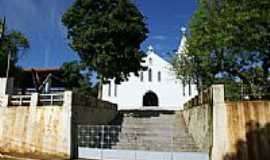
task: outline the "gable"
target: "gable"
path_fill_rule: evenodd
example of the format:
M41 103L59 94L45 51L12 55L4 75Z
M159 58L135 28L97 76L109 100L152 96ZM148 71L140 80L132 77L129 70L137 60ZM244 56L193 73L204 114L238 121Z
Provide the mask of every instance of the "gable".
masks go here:
M154 52L153 51L149 51L148 50L147 55L144 59L146 61L142 64L145 66L154 67L158 67L158 68L162 67L166 67L167 68L172 67L172 65L161 57ZM151 62L152 60L152 64Z

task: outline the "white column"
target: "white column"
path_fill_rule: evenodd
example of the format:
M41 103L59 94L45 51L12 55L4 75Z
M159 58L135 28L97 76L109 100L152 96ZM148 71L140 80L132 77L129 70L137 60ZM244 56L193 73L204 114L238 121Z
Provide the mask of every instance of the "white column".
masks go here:
M222 160L225 158L223 157L228 151L229 146L228 129L228 118L227 111L224 98L224 85L214 85L213 87L212 85L213 101L213 143L212 156L212 160Z
M5 95L1 96L0 94L0 107L8 107L9 97L9 95Z
M37 118L36 112L38 103L38 99L39 95L38 93L32 93L31 97L31 101L30 103L28 119L27 126L26 137L25 141L27 145L30 149L33 153L34 152L36 148L34 147L36 146L32 146L29 144L32 144L33 138L34 130L36 126L36 116Z
M64 93L64 97L63 101L64 99L63 107L67 108L66 109L71 111L72 99L72 91L65 91Z
M64 114L66 122L66 126L62 136L66 137L66 143L67 149L66 147L66 152L68 155L72 156L73 148L71 147L74 147L72 137L73 139L73 134L71 134L75 131L73 131L74 127L72 121L72 97L72 92L70 91L65 91L64 94L64 101L63 105L64 109ZM69 157L71 158L73 157Z
M12 78L6 79L8 78L0 78L0 96L2 96L8 94L13 94L14 84L14 79Z
M38 103L38 95L39 97L38 93L33 93L31 96L31 101L30 106L33 107L37 107Z
M0 78L0 96L2 96L6 95L7 82L7 78Z
M13 89L14 79L12 78L6 79L8 78L0 78L0 107L6 107L8 106L9 98L9 94L13 94Z

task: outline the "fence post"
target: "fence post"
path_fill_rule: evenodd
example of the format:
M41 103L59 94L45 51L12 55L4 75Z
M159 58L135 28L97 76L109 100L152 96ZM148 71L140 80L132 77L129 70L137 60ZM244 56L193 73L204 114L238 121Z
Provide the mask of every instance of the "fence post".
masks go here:
M12 95L13 94L14 86L14 78L0 78L0 95L4 95L8 94Z
M9 95L12 95L13 93L13 87L14 79L12 78L0 78L0 107L7 107L9 102Z
M214 160L222 160L224 155L228 150L228 143L229 145L228 138L228 118L224 95L224 85L214 85L213 87L212 85L213 103L213 110L212 129L213 127L212 134L213 132L212 139L212 149L211 158Z
M65 91L64 93L63 106L67 109L71 111L72 101L72 92L70 91Z
M77 118L75 113L73 110L74 108L72 107L73 99L73 95L72 91L65 91L64 94L63 103L63 107L64 109L67 122L67 124L66 128L67 132L63 133L63 136L67 137L68 141L66 142L68 146L66 151L70 156L71 159L75 159L78 158L78 144L77 131L78 133L77 126Z
M9 95L5 95L1 96L0 94L0 107L8 107L9 101Z
M224 85L214 85L212 86L213 100L213 104L224 104L225 98L223 97L225 97L224 93L225 95L224 90Z
M34 132L34 128L38 127L35 122L36 120L36 115L37 117L36 111L38 103L38 95L39 97L38 93L34 93L31 95L29 111L29 115L27 125L28 130L27 128L26 140L25 140L27 145L32 144L33 138L35 133ZM35 150L35 146L30 146L32 152L33 151ZM21 98L20 101L22 101Z
M34 93L31 95L31 99L30 106L33 107L37 107L38 103L38 95L39 97L38 93ZM21 101L22 101L22 100L21 99Z

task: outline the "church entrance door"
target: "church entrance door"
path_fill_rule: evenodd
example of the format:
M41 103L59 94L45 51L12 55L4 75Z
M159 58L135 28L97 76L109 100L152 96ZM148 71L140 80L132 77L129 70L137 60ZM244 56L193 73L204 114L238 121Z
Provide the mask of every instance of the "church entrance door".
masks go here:
M145 107L150 106L159 106L158 96L153 92L151 91L147 92L143 97L143 106L147 106Z

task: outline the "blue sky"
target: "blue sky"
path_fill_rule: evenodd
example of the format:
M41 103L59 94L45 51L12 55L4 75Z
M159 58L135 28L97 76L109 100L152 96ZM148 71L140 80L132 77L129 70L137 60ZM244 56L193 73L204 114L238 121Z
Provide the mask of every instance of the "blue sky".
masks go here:
M73 2L75 0L0 0L0 17L6 16L7 20L7 24L10 30L17 30L22 32L26 35L30 42L31 47L24 56L20 57L19 65L20 65L26 68L35 67L58 67L64 62L71 61L79 58L77 56L69 47L66 37L66 31L61 22L61 16L65 11ZM136 0L135 2L138 7L146 18L146 22L150 31L150 33L147 39L142 45L142 49L145 49L149 45L153 45L155 49L161 57L168 58L167 53L172 51L177 48L181 37L180 28L183 26L187 26L189 19L196 8L196 0Z

